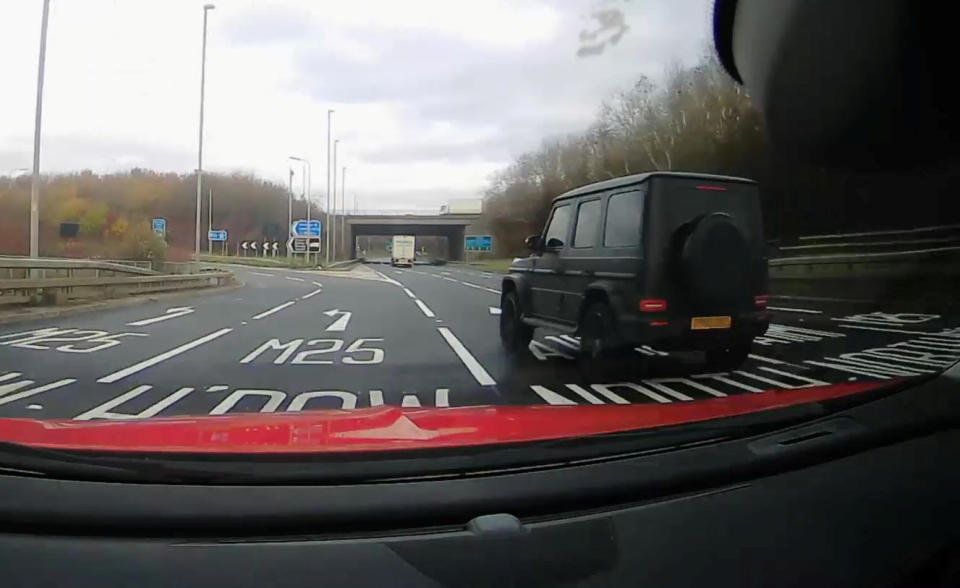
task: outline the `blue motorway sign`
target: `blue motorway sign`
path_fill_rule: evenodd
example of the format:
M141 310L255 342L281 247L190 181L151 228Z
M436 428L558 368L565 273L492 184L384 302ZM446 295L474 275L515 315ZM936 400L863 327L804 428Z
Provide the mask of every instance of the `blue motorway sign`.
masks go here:
M297 237L321 237L321 224L319 220L296 220L291 227L291 235Z
M166 226L166 219L162 218L153 218L152 221L152 231L156 234L160 236L165 236Z
M492 236L488 235L480 235L476 236L465 236L465 251L492 251Z
M208 241L227 241L227 230L209 230L208 233Z

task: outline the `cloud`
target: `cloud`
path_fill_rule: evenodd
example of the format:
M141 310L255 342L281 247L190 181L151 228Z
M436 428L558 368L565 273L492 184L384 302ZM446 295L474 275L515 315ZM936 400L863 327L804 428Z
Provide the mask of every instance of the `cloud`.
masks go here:
M657 76L671 60L689 61L697 55L708 32L709 0L488 0L464 3L447 0L352 0L335 4L306 0L219 0L209 23L204 152L205 166L222 171L242 167L285 185L290 153L313 161L313 192L325 186L326 109L335 107L334 134L341 139L340 164L350 167L349 181L367 207L435 206L456 195L472 196L484 191L489 174L548 137L583 130L593 119L602 98L630 84L641 74ZM114 0L88 0L83 3L52 3L44 109L42 171L109 171L137 166L189 173L196 165L199 46L202 9L195 0L171 0L119 4ZM32 156L32 124L39 12L33 4L12 3L0 23L0 53L30 57L12 61L4 74L9 90L0 99L0 170L29 167ZM627 31L595 57L577 57L583 30L597 30L596 9L613 5L624 8Z
M124 138L107 136L95 137L79 134L44 135L41 153L41 163L44 173L73 171L87 169L98 171L120 171L138 167L160 170L177 170L192 169L196 167L196 153L162 146L146 141L137 141ZM25 143L21 140L18 147L0 149L0 170L29 167L32 160L32 143Z
M279 7L275 6L269 9L259 8L246 12L229 16L224 27L224 31L228 40L238 45L259 45L280 42L292 42L304 39L313 30L312 17L309 12L291 7Z

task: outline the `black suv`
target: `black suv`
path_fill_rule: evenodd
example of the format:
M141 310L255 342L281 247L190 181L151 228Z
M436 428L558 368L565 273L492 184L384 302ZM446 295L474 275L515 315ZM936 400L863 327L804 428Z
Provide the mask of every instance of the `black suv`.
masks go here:
M537 326L580 335L583 356L596 358L606 351L648 345L662 350L705 350L707 369L726 370L737 368L748 355L752 339L765 333L769 322L767 303L768 274L757 183L746 179L702 174L657 172L619 178L578 188L556 197L544 233L526 238L532 253L529 257L515 260L502 284L500 338L508 353L525 351Z

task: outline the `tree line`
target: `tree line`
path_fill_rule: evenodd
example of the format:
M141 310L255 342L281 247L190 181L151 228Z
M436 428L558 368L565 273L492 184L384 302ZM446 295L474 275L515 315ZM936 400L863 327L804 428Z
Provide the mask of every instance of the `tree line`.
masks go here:
M97 174L87 170L78 173L43 176L41 184L40 215L40 253L46 256L92 257L142 259L164 256L176 260L187 260L194 250L196 198L196 174L159 173L140 168L121 173ZM223 174L203 173L201 226L202 250L206 252L206 239L209 190L213 192L213 229L226 229L231 243L258 239L285 240L287 235L288 188L244 173ZM0 254L27 254L29 232L30 176L0 179ZM166 241L157 242L152 235L151 218L164 217L168 223ZM61 223L78 224L78 235L69 238L61 236ZM307 213L304 200L296 198L293 205L295 219ZM320 211L314 206L311 213L317 215Z
M640 76L633 85L603 100L591 125L582 132L546 139L537 149L523 154L493 176L485 193L485 210L501 254L516 255L524 252L524 236L540 232L555 196L584 184L647 171L689 171L745 177L758 180L767 239L789 242L800 235L905 228L960 222L960 208L947 206L960 165L954 164L917 173L834 171L794 159L786 148L773 149L766 139L762 117L742 88L725 73L711 52L706 50L696 64L686 67L671 65L659 83L647 76Z

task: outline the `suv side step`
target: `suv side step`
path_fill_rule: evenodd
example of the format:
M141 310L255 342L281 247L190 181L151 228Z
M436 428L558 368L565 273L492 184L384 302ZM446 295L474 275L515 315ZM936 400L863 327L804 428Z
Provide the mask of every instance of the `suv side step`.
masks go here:
M535 327L540 327L549 328L569 334L574 334L577 330L577 325L571 325L567 323L562 323L540 318L523 316L521 320L524 324Z

